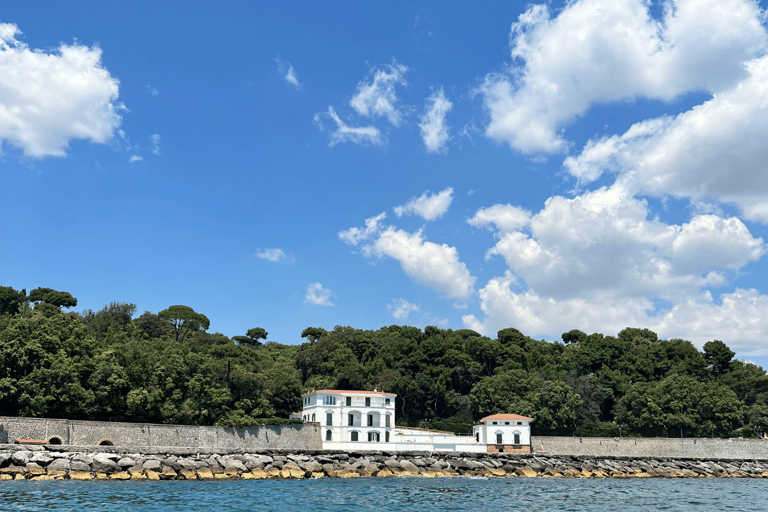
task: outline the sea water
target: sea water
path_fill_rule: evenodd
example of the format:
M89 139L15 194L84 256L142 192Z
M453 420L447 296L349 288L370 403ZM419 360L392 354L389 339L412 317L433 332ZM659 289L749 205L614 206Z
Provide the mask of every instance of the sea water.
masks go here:
M450 478L404 478L321 479L297 481L175 481L153 482L10 481L0 482L0 511L32 510L117 511L127 510L152 511L203 510L207 512L222 511L353 511L357 510L416 511L540 510L646 512L658 510L691 511L709 510L724 511L768 511L768 480L738 479L641 479L623 480L605 479L501 478L490 479L458 477Z

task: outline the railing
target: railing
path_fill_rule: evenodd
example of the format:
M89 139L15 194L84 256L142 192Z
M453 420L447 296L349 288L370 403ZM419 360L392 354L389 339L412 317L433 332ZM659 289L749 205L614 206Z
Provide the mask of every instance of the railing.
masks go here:
M376 428L385 426L378 421L374 421L370 423L367 422L355 421L351 424L348 422L343 425L343 426L352 427L376 427Z

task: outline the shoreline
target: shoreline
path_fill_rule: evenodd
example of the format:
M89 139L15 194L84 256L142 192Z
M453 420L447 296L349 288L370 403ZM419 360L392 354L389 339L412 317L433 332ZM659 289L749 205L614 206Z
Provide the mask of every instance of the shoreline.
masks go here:
M302 479L414 476L425 477L450 477L457 476L526 478L768 478L768 459L674 458L577 456L542 454L391 452L339 452L270 450L257 453L228 450L206 450L165 447L148 448L100 446L96 447L0 445L0 480L94 480L105 481L144 480L215 480Z

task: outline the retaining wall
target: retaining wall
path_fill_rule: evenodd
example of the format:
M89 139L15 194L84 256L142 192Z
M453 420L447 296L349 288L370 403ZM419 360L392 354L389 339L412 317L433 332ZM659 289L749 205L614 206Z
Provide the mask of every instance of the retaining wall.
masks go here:
M102 443L120 446L152 446L250 450L256 451L273 449L318 450L322 448L320 428L317 424L304 424L239 428L211 427L115 422L99 422L36 418L0 417L0 443L14 443L16 439L33 439L67 445L82 446L94 446Z
M598 438L576 437L554 437L532 436L532 453L565 456L630 457L687 458L695 458L710 459L714 458L731 459L768 459L768 441L757 439L666 438Z

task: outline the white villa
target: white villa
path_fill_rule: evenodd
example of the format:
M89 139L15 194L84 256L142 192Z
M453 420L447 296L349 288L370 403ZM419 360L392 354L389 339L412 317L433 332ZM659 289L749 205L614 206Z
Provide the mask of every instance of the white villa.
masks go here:
M473 435L463 435L422 429L395 427L395 394L376 391L314 390L302 395L303 401L301 419L307 422L318 422L321 426L323 450L443 451L474 452L505 452L530 453L530 424L532 418L517 415L499 414L485 417L473 429Z

